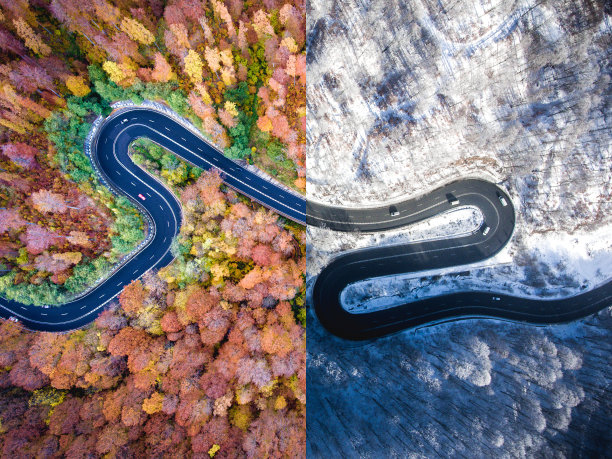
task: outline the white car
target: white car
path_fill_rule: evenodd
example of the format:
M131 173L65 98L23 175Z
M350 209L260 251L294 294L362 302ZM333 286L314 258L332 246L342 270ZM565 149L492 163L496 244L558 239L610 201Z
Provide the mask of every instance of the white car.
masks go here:
M488 225L484 224L481 230L482 234L485 236L489 233L490 229L490 227Z
M147 199L144 197L145 196L139 193L138 196L140 199L144 201L145 200Z
M124 123L128 122L128 119L126 118L124 119L119 123L123 125Z
M501 298L499 297L492 297L492 300L495 301L500 301Z
M507 201L506 200L502 195L498 195L498 197L501 203L504 207L508 205Z
M9 320L13 322L18 323L19 321L15 316L11 316L10 315Z

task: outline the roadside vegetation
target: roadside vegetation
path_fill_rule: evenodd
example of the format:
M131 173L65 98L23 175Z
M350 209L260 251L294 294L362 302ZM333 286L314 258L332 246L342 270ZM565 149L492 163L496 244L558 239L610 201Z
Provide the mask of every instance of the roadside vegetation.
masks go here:
M9 322L0 323L0 450L5 457L114 456L298 457L305 455L305 389L304 230L223 186L218 175L192 167L150 141L142 139L131 144L131 157L179 195L185 210L185 224L173 246L176 262L127 286L116 303L85 329L61 335L28 332ZM75 2L68 0L12 3L0 0L0 296L36 305L61 303L90 287L142 241L146 234L141 215L127 199L114 196L97 178L82 146L95 118L110 114L112 102L123 100L161 102L189 120L230 157L256 165L298 191L305 191L305 4L274 1L172 1L164 3L143 0Z
M66 301L106 273L145 237L142 219L128 200L118 199L100 184L82 147L95 117L111 113L110 103L119 100L155 100L166 104L180 115L188 118L230 156L256 165L287 185L304 191L305 85L304 35L297 22L301 13L288 3L269 14L254 7L215 5L209 9L199 6L194 13L179 1L159 13L146 8L132 17L104 1L82 11L70 2L56 2L47 10L11 9L3 27L5 73L4 77L5 109L0 116L3 144L0 165L5 192L0 195L5 224L0 223L0 286L0 295L31 304L58 304ZM154 159L159 152L145 153L141 142L135 160L158 171L173 186L185 186L199 173L167 152ZM81 218L68 203L49 207L33 216L26 195L33 193L54 193L46 198L66 202L71 186L104 217L104 222ZM36 44L25 38L21 17L36 37ZM33 177L33 169L42 174L55 174L53 183ZM70 231L82 232L80 245L70 242ZM52 48L47 50L43 37L51 33ZM95 34L100 33L119 42L113 44ZM92 47L91 36L103 43ZM34 223L46 231L29 229ZM53 225L50 220L61 220L62 225ZM82 17L91 19L89 26L83 22ZM84 252L84 244L93 248Z

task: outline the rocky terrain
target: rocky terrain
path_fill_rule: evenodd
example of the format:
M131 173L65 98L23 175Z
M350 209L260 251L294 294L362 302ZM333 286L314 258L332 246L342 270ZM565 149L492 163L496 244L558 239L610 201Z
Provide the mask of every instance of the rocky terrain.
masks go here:
M518 213L516 231L507 249L492 260L469 268L469 275L456 276L464 267L439 278L430 273L375 283L378 294L396 299L459 289L489 289L525 295L567 296L612 278L612 169L610 85L611 11L608 3L593 1L469 1L341 2L310 0L308 8L308 45L307 194L310 199L346 206L363 206L415 196L457 178L479 177L501 184L511 196ZM556 448L562 455L579 455L589 451L605 451L605 439L597 437L602 421L612 416L609 398L611 375L604 362L610 352L610 310L577 324L542 328L490 321L472 321L401 334L364 345L350 346L331 337L309 316L309 452L330 454L345 449L360 457L376 456L381 450L400 456L413 454L548 455ZM385 236L338 235L325 229L309 228L308 283L337 252L373 243L384 244L441 236L440 230L399 232ZM369 300L374 284L355 290L354 296ZM548 363L571 353L580 364ZM576 396L555 396L566 389ZM527 360L532 370L522 371Z

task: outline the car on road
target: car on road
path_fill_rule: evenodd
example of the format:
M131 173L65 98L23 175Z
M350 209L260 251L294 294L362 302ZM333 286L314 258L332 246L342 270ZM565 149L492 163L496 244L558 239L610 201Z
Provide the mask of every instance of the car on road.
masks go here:
M446 196L446 198L450 205L454 206L459 204L459 200L451 193L447 193Z
M486 223L481 227L481 231L484 236L485 236L489 233L490 229L490 228Z
M505 197L498 193L498 197L501 203L504 207L508 205L507 200L506 201Z
M10 315L9 320L13 322L18 323L19 321L15 316L11 316Z
M397 208L397 207L392 205L392 206L389 207L389 214L392 216L398 216L400 213Z
M126 118L124 119L119 123L123 125L124 123L128 122L128 119Z
M492 297L492 300L495 301L499 301L502 299L499 297Z
M50 305L42 305L42 307L46 309L50 308Z
M145 200L146 200L145 196L143 194L139 193L138 196L140 199L144 201Z

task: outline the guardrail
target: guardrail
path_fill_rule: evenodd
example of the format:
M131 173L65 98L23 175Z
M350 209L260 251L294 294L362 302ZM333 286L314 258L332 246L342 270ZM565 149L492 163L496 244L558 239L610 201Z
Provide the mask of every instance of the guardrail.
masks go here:
M146 209L140 203L123 192L108 181L106 176L100 168L95 155L92 155L92 146L96 146L100 128L105 119L111 118L111 116L107 117L99 116L93 123L84 143L84 151L102 184L107 187L114 196L124 196L139 210L146 223L147 230L145 239L137 246L112 267L104 276L99 278L85 290L73 296L67 298L67 301L73 301L85 296L111 277L126 264L139 252L149 244L156 234L156 227L151 217Z
M121 115L122 109L132 109L141 107L157 111L173 119L221 154L224 154L223 150L206 137L190 120L179 115L169 107L159 102L145 100L139 104L128 100L114 102L111 107L116 111L107 117L99 116L94 121L84 143L84 150L102 184L115 196L122 196L128 199L140 212L146 223L147 232L144 240L117 263L103 277L99 278L85 290L66 299L69 301L73 301L85 296L111 277L126 264L139 252L149 244L156 234L156 227L146 208L139 202L123 192L112 184L99 166L97 159L92 153L96 146L100 129L105 121ZM273 185L303 200L303 196L255 166L249 164L242 160L235 160L228 158L239 166L244 168Z
M114 109L119 110L123 108L136 108L141 107L155 110L168 116L180 124L221 154L224 154L223 150L208 138L188 119L179 115L169 107L159 102L144 100L141 104L136 104L129 100L125 101L120 101L116 102L111 105ZM293 189L289 187L255 166L248 164L243 160L236 160L228 158L238 165L257 175L264 180L285 191L301 199L306 198Z

